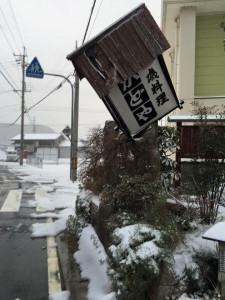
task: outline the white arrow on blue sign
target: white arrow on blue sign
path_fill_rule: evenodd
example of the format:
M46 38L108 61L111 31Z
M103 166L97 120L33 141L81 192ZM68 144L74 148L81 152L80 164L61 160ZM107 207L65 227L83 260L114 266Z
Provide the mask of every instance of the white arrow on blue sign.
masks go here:
M44 76L44 72L37 58L35 56L34 58L27 68L26 71L26 76L28 77L39 78L43 78Z

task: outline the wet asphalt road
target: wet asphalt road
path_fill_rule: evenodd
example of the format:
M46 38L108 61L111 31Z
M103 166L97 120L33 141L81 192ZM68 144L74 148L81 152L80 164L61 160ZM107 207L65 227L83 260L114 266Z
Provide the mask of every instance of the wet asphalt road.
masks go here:
M23 193L23 195L19 212L0 212L0 300L13 300L17 299L24 300L48 300L48 278L47 261L46 238L31 239L31 233L29 228L32 223L37 221L30 219L30 214L36 211L34 210L36 209L27 207L26 202L29 200L34 200L34 195ZM0 165L0 210L8 194L9 190L17 189L22 187L24 190L29 183L24 183L20 184L17 179L13 174L8 172L5 166Z

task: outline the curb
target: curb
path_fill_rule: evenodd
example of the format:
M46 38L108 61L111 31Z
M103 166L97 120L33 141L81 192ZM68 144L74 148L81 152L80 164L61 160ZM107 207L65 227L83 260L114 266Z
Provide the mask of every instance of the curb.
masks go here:
M74 258L74 254L78 249L78 241L67 232L64 232L56 237L57 247L58 251L59 267L61 275L61 280L62 290L66 290L70 291L70 300L87 300L88 285L88 281L81 278L79 265L76 262Z

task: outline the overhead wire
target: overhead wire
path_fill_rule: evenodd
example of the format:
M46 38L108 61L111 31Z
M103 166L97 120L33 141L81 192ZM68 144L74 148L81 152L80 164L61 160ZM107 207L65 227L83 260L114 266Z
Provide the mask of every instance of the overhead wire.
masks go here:
M44 97L40 100L37 102L32 106L27 109L26 109L25 113L28 113L32 108L36 106L44 100L51 94L57 90L57 89L61 88L61 84L60 84L50 92ZM15 124L20 118L22 114L20 114L15 121L8 125L9 126L11 126Z
M9 4L14 20L15 24L21 40L23 46L24 46L24 42L20 31L16 17L14 13L14 11L10 0L9 0Z
M8 23L7 18L6 18L3 10L1 6L0 9L0 10L5 21L5 23L10 33L15 44L18 51L19 53L20 51L18 45L11 29Z
M14 50L6 34L5 33L5 32L2 26L1 25L0 23L0 29L1 29L6 40L9 46L12 51L13 53L14 51Z
M66 81L66 79L65 79L51 91L44 97L33 105L27 109L26 108L25 113L29 113L31 109L32 109L43 101L54 92L62 87L63 85ZM90 24L91 19L92 17L96 2L96 0L94 0L93 3L88 21L84 35L82 43L82 45L85 41ZM9 2L12 14L14 18L15 23L23 45L24 45L23 39L19 29L19 27L14 13L10 0L9 1ZM20 119L21 115L21 113L16 120L12 123L7 126L11 126L13 125ZM67 79L71 76L75 74L73 73L75 72L71 73L66 77ZM100 10L101 5L103 0L102 0L99 8ZM98 9L97 16L99 11ZM9 82L8 83L12 86ZM1 73L3 74L2 71ZM5 77L4 74L3 76ZM5 79L8 81L6 78ZM15 90L14 87L13 89ZM95 19L96 21L96 18ZM93 26L92 27L93 29Z
M65 80L63 81L51 91L44 97L40 100L30 107L28 108L26 112L28 112L33 108L43 101L54 92L62 87L62 85L67 81Z
M88 38L90 38L91 33L93 29L95 23L98 15L103 2L103 0L101 0L101 2L98 9L95 17L93 22L89 33Z
M2 63L0 63L0 65L4 71L7 75L8 77L15 86L17 89L18 90L19 89L17 85L14 81L11 76L6 69Z
M89 28L90 22L92 17L96 2L96 0L94 0L91 10L91 11L88 22L86 28L82 43L82 45L85 41L87 33Z
M18 94L21 99L21 96L19 92L11 83L2 71L0 69L0 72L5 79L12 88L14 92Z
M44 100L55 91L62 87L63 84L65 83L66 79L64 79L60 84L44 97L39 101L29 108L28 109L27 111L29 112L29 111L40 103ZM96 2L96 0L94 0L91 10L91 11L88 22L86 28L82 43L83 44L86 38L87 33L89 28L90 22L92 17ZM71 73L66 77L68 80L68 78L74 74L75 73Z

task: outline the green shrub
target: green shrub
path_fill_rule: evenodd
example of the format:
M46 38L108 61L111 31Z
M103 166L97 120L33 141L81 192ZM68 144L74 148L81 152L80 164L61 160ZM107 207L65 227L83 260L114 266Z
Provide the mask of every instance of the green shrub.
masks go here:
M165 126L161 126L163 127L159 127L158 134L158 146L160 154L161 168L161 179L163 184L167 189L174 186L175 182L179 180L180 176L179 172L177 170L177 163L174 159L170 158L176 153L176 151L180 149L180 137L178 131L173 127Z
M142 175L147 172L152 176L151 181L154 181L156 177L156 172L158 177L160 176L160 166L161 168L161 180L165 188L168 188L174 185L175 181L179 179L179 174L176 169L176 162L171 157L179 147L179 136L177 131L171 127L157 127L158 135L156 134L157 139L152 140L150 137L141 139L132 143L128 140L126 135L120 132L115 133L114 131L110 134L104 137L104 130L99 128L94 128L90 133L86 140L82 140L81 157L81 162L79 170L79 178L86 189L90 190L97 194L100 194L106 185L115 186L120 183L120 179L124 176L129 176ZM160 162L155 158L160 156ZM150 148L155 145L154 150Z
M77 196L75 208L76 215L70 215L67 220L66 224L68 232L73 235L78 237L84 227L91 221L91 192L87 191L85 192L80 186L80 192Z
M109 276L112 281L113 289L116 293L117 299L122 300L151 299L152 295L157 291L157 282L159 277L162 260L165 257L163 248L160 248L156 243L160 243L161 237L160 232L144 224L137 224L128 226L124 228L115 230L112 237L113 245L109 249L109 257L108 261L109 267Z
M143 216L149 209L157 200L157 195L160 191L161 187L160 183L152 183L150 182L148 174L141 176L133 176L135 177L123 176L120 183L115 187L108 186L104 189L102 194L103 204L111 206L113 209L113 214L119 211L122 212L132 213L137 216Z
M186 270L185 272L187 280L187 292L192 294L198 292L204 293L208 291L214 291L218 285L218 279L217 281L218 271L218 259L215 252L208 251L204 250L199 251L195 251L192 256L193 260L193 264L190 266L186 266Z

